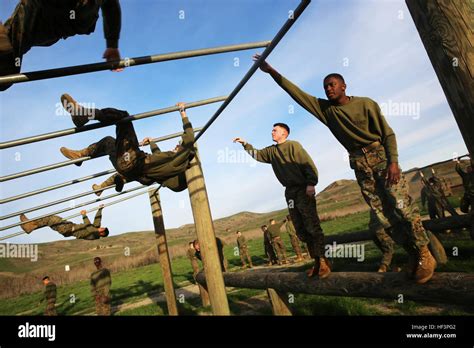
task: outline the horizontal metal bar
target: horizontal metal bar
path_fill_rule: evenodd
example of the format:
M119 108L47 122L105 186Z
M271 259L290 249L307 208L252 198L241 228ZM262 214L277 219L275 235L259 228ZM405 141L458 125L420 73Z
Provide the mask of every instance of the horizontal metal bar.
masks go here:
M75 179L58 184L43 188L28 192L0 200L0 204L3 204L18 200L36 195L65 187L89 180L109 174L112 174L116 172L114 168L109 170L89 175L81 178Z
M149 188L146 188L146 189L142 191L114 201L104 204L104 208L113 205L130 199L141 195L148 192ZM3 240L9 239L20 235L25 233L24 231L20 231L1 237L0 236L0 241ZM77 217L81 215L80 213L77 213L67 217L62 218L64 219L62 220L68 220ZM96 207L91 209L87 210L87 214L88 213L95 211L99 209L99 207ZM160 187L161 189L161 184L160 186L155 190L159 190ZM124 192L121 193L125 193L125 190Z
M285 35L300 16L309 4L310 4L311 0L302 0L298 6L294 11L292 17L288 19L279 31L272 40L270 45L268 45L261 55L261 58L255 62L246 74L224 102L210 119L205 125L200 133L196 136L195 141L199 139L218 117L231 102L253 75L259 67L261 62L263 62L278 44Z
M0 143L0 149L4 149L26 144L32 143L69 135L101 128L112 126L118 123L138 120L174 112L179 110L179 107L175 106L169 107L148 112L138 114L127 117L115 123L101 123L99 122L86 125L82 127L72 128L42 134ZM187 109L224 101L228 98L225 96L211 98L189 103L185 104Z
M73 207L67 208L62 209L55 212L46 214L38 217L33 218L33 220L46 217L48 216L60 214L68 211L88 205L115 197L126 193L135 191L141 188L146 187L146 185L141 185L125 191L119 192L103 197L97 198L93 200L81 203ZM23 224L23 222L20 222L6 226L0 228L0 231L6 230L10 228L19 226Z
M88 156L82 157L77 159L64 161L57 163L36 168L25 171L12 174L6 176L0 177L0 182L3 182L23 177L43 172L56 169L74 164L80 162L91 160L92 158ZM153 139L154 142L160 142L182 136L183 132L178 132L172 134L157 138ZM196 128L193 132L197 132L203 128ZM96 158L103 157L104 156L100 156Z
M121 60L109 62L103 62L74 66L46 70L9 75L0 77L0 85L19 83L74 75L121 68L127 68L133 66L182 59L201 56L224 53L259 48L268 46L270 43L268 40L259 42L231 45L200 49L175 52L163 54L146 56L131 58L125 58Z

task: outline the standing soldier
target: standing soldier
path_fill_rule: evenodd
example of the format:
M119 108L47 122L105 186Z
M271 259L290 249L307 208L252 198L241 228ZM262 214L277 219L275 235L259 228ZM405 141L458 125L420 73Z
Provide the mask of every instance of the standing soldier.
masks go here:
M430 192L432 197L436 202L435 206L433 206L433 211L436 211L436 215L440 218L445 218L445 210L449 212L451 216L458 216L458 214L448 201L447 196L445 191L446 183L443 179L435 175L433 168L432 170L432 175L427 182L422 172L420 170L420 174L423 184L427 189L424 194L429 196L426 198L429 198ZM429 200L428 202L428 208L429 206Z
M460 204L461 211L465 213L470 215L471 229L470 234L472 239L474 239L474 175L473 168L474 162L471 158L470 165L465 168L465 170L462 169L460 160L456 158L456 170L462 179L464 190L465 191Z
M234 138L234 142L240 142L246 151L257 161L271 164L276 177L285 188L285 196L289 211L299 239L307 244L311 256L314 260L314 265L308 273L309 278L317 275L321 279L328 276L331 271L328 260L324 256L324 235L317 212L315 186L318 182L318 173L314 162L300 143L287 139L290 133L290 127L283 123L274 123L272 131L272 140L277 144L258 150L241 138ZM273 241L277 253L284 251L280 236ZM279 231L272 225L268 227L270 234L274 233L279 235Z
M262 71L269 73L276 83L290 95L295 101L312 114L328 128L349 153L350 165L355 172L355 176L367 203L375 214L381 225L385 228L393 227L396 241L401 243L407 252L409 257L408 275L414 278L417 284L422 284L430 280L437 265L428 247L429 239L420 219L419 213L408 192L408 185L398 163L398 154L396 138L394 133L385 119L378 104L369 98L361 97L347 96L344 78L340 74L334 73L327 75L324 79L323 84L327 99L317 98L305 92L284 77L266 62L262 61L260 67ZM253 59L260 60L260 55L256 54Z
M216 238L216 243L222 272L226 272L227 270L227 262L224 256L223 249L223 243L221 239L217 237ZM193 244L196 251L195 252L195 256L201 261L202 261L202 257L200 247L199 241L198 240L194 240Z
M267 225L262 225L261 228L263 233L264 247L265 255L267 256L268 262L268 266L274 265L278 263L278 260L274 250L270 235L269 234Z
M118 45L121 27L121 12L119 0L81 0L55 1L21 0L10 17L3 26L0 22L0 76L18 73L21 67L22 56L34 46L51 46L59 40L76 35L88 35L95 31L96 22L99 17L99 11L102 10L104 31L106 42L106 49L102 57L108 61L120 60ZM0 91L9 88L12 84L0 86Z
M291 216L287 214L286 221L286 225L285 225L287 233L288 233L292 247L297 256L296 261L303 261L304 259L302 255L300 244L299 245L300 242L297 237L295 228L291 220Z
M96 314L99 316L111 316L110 291L111 285L112 283L110 271L107 268L103 267L102 262L100 257L94 257L94 264L96 267L98 269L91 274L91 286L92 294L95 300L96 308Z
M427 205L428 212L431 220L432 219L442 218L446 216L445 215L444 210L441 204L439 197L439 193L434 186L434 181L432 177L427 181L422 178L421 202L423 208Z
M286 253L286 249L284 244L281 238L281 234L280 230L286 220L282 222L278 223L273 219L271 219L268 228L269 235L272 241L273 246L276 252L278 259L278 264L280 265L288 263Z
M239 230L236 232L237 236L237 243L239 251L239 255L242 263L242 268L246 268L247 267L246 260L247 259L249 263L249 268L253 268L251 257L248 251L248 247L246 239Z
M191 264L193 271L193 277L195 277L198 272L199 274L199 269L198 260L195 254L196 254L196 249L194 248L194 244L193 242L189 242L187 251L187 255L191 263Z
M57 312L55 306L56 302L57 290L56 284L51 281L50 280L49 276L45 276L42 280L43 283L45 287L43 297L40 302L46 301L46 306L44 314L46 316L57 316Z

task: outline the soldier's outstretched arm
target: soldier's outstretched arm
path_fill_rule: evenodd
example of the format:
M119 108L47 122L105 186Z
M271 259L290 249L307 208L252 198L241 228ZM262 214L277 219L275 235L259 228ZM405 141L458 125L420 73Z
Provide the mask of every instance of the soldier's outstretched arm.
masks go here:
M106 49L102 57L108 61L120 60L120 53L118 48L118 44L120 35L121 27L121 10L119 0L104 0L102 6L101 6L103 18L104 35L106 40ZM114 71L120 71L124 69L118 69Z
M190 147L194 142L195 137L194 136L194 131L192 125L187 116L186 111L185 104L184 102L180 102L176 104L179 108L179 112L182 119L183 125L184 134L182 136L182 143L181 145L186 148L186 147Z
M253 158L259 162L266 163L270 163L271 161L270 155L270 151L268 147L260 150L256 149L250 144L246 142L243 138L237 137L233 139L233 143L238 143L242 144L246 152Z

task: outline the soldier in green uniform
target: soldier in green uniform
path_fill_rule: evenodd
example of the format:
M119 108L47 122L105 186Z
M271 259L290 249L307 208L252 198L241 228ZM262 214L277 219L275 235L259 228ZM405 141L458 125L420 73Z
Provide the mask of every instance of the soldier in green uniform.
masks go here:
M57 312L55 306L56 303L57 289L56 285L50 280L49 276L45 276L42 280L43 283L45 287L43 296L40 302L46 302L46 306L44 314L46 316L57 316Z
M303 261L304 259L302 255L300 244L300 242L296 235L296 231L294 226L291 220L291 216L287 214L286 221L286 225L285 223L286 230L289 236L292 247L297 256L296 261Z
M223 243L221 239L217 237L216 236L216 241L219 258L222 272L226 272L227 270L227 264L226 260L224 256L223 247ZM201 261L202 261L202 257L200 247L199 241L198 240L194 240L193 244L196 251L195 252L195 256Z
M239 230L236 232L237 238L237 243L239 251L239 255L242 263L242 267L246 269L247 265L246 260L248 260L249 266L251 268L253 267L252 260L250 255L248 251L248 247L246 239Z
M274 265L278 263L278 260L274 250L270 235L269 234L267 225L262 225L261 228L263 233L264 247L265 254L267 257L268 262L268 266Z
M152 153L148 154L141 150L132 122L121 122L116 125L116 138L109 136L81 150L72 150L61 146L60 152L66 157L72 160L87 156L93 158L108 155L112 164L118 172L99 185L93 185L93 190L99 190L96 194L100 195L103 188L115 184L116 191L120 192L126 182L137 181L145 185L150 185L156 182L176 192L180 192L187 188L185 172L194 155L194 131L185 111L185 103L178 103L183 125L184 133L182 137L182 142L171 151L161 151L155 142L151 142L149 137L144 138L142 144L149 145ZM76 125L82 126L92 118L104 123L107 123L120 120L129 116L127 112L111 108L101 109L88 109L81 106L69 95L65 94L61 97L62 104L67 111L71 113L72 118ZM82 165L80 161L77 165Z
M104 60L111 61L120 59L118 44L121 27L121 12L119 0L21 0L12 15L3 26L0 22L0 76L14 74L20 72L23 55L29 51L32 46L51 46L62 38L64 39L76 35L88 35L95 31L96 22L99 17L99 11L102 10L105 38L107 47L103 55ZM0 90L4 90L12 85L0 86Z
M278 264L280 265L288 263L285 246L281 237L281 228L287 220L278 223L273 219L270 220L270 225L267 227L269 235L272 241L273 246L278 258Z
M92 224L87 216L87 212L83 210L80 212L83 218L83 224L77 224L64 220L59 216L54 215L34 220L30 220L23 214L20 215L20 220L27 223L21 225L24 232L28 234L37 229L47 226L58 232L65 237L69 237L73 236L77 239L94 240L98 239L102 237L106 237L109 235L109 231L107 227L101 227L103 205L100 205Z
M111 305L110 290L112 282L110 271L102 265L102 261L100 257L94 257L94 265L96 266L97 270L92 273L90 277L91 281L91 289L93 298L95 299L96 313L99 316L111 316Z
M381 224L385 228L393 227L396 241L403 245L409 256L408 275L414 278L417 283L421 284L430 280L436 267L436 262L428 248L429 239L422 225L418 210L408 192L408 185L398 163L398 154L395 134L386 121L378 104L369 98L361 97L347 96L344 78L339 74L330 74L326 76L323 82L325 92L328 99L317 98L305 92L284 77L265 61L260 64L260 70L270 74L277 84L289 94L295 101L312 114L328 128L349 153L350 165L354 171L363 196ZM260 55L255 55L254 60L260 59Z
M473 170L474 162L471 158L470 163L465 169L462 168L461 163L458 158L456 160L456 169L457 173L461 176L464 189L464 194L461 200L460 207L462 212L470 215L471 229L470 234L472 239L474 239L474 178L474 174Z
M318 181L318 172L312 159L299 142L287 140L290 133L290 127L283 123L275 123L272 130L272 139L276 144L260 150L256 149L239 136L232 141L242 144L247 152L256 160L263 163L270 163L278 180L285 188L285 196L290 214L299 239L307 244L311 257L315 260L314 265L308 273L309 278L316 275L320 278L324 278L328 276L331 270L328 260L324 256L324 235L317 212L315 193L315 186ZM281 238L273 241L281 264ZM268 226L271 235L271 230L275 230L275 226Z
M187 256L191 263L191 264L193 271L193 277L195 277L198 272L199 274L199 267L198 260L195 254L196 254L196 251L194 247L194 243L193 242L189 242L187 252Z
M422 179L422 184L423 184L420 196L421 196L421 203L424 208L427 205L429 215L431 219L444 218L445 216L445 212L440 200L440 195L437 189L434 185L435 185L433 178L429 178L428 181Z

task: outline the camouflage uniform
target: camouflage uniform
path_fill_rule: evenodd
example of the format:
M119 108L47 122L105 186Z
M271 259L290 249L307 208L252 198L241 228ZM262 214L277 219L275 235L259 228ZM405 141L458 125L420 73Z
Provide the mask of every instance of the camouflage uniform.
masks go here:
M451 215L452 216L457 216L458 214L454 208L452 207L447 198L446 192L446 188L445 187L447 186L446 182L442 179L434 175L432 177L434 181L433 189L434 195L439 202L443 211L442 216L443 218L445 215L443 210L447 210Z
M431 184L427 183L423 187L421 191L421 203L423 207L427 204L430 219L444 218L445 216L444 210L440 200L436 197L432 187L428 186Z
M272 241L272 243L277 255L279 264L285 263L287 262L286 249L284 244L281 238L280 231L281 227L283 226L284 222L279 223L271 224L268 227L268 231Z
M268 231L264 231L264 244L265 256L266 254L268 260L268 264L270 265L278 263L278 260L273 247L272 243L271 238L269 235Z
M56 302L57 290L56 286L53 282L49 282L45 287L44 295L42 301L46 301L46 306L44 314L46 316L57 316L57 312L55 306Z
M471 228L470 234L472 239L474 239L474 172L470 172L464 171L458 162L456 165L456 170L462 179L463 185L465 191L461 201L460 207L462 212L469 214L470 218ZM471 169L473 166L473 162L471 159Z
M248 251L248 247L247 242L244 236L242 234L241 236L237 238L237 242L239 250L239 254L243 267L246 267L246 261L247 259L250 266L251 267L253 267L251 257Z
M199 267L198 260L195 254L196 250L192 248L188 248L187 251L187 256L191 263L193 271L193 277L195 277L198 272L199 274Z
M92 294L95 300L96 308L96 314L99 316L111 316L110 291L111 283L112 283L110 271L106 268L102 268L95 271L91 274L91 286Z
M286 230L290 238L290 241L293 248L296 254L298 259L302 259L302 254L300 245L300 241L296 235L296 230L292 222L293 221L287 221L286 224Z
M363 196L383 228L388 229L393 226L393 231L392 235L395 240L406 248L410 253L415 250L427 245L429 241L420 219L418 208L414 205L411 197L408 192L408 186L403 173L401 173L399 182L389 187L386 186L387 159L384 147L380 143L364 151L357 150L350 153L350 166L354 171Z
M373 235L373 240L377 247L381 250L382 254L382 259L380 263L388 268L390 267L393 256L394 250L394 241L391 236L392 234L392 229L390 228L386 230L379 222L374 212L371 209L370 213L369 230Z

